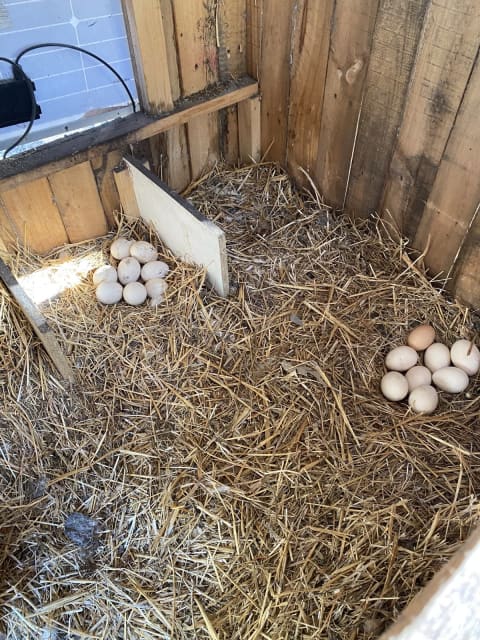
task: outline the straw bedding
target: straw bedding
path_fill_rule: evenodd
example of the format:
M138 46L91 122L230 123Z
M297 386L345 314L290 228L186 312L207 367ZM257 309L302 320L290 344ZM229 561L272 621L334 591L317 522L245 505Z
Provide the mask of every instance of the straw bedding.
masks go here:
M167 301L159 309L97 306L89 277L42 308L66 348L79 380L72 389L60 381L18 311L1 289L0 351L2 410L0 421L2 630L6 638L198 639L375 639L460 545L478 520L480 478L478 378L461 397L442 396L438 412L427 418L411 414L405 404L388 404L377 391L386 351L403 342L410 326L431 320L442 340L474 336L475 320L464 308L440 295L405 254L403 246L386 239L371 222L355 227L346 218L333 216L314 193L298 193L280 170L269 164L231 171L219 167L192 188L188 197L227 232L232 295L222 300L205 286L203 270L180 263L164 251L171 268ZM13 266L18 273L104 250L106 256L113 235L40 259L23 253ZM65 535L65 519L77 512L91 518L93 537L83 545ZM120 219L120 234L149 238L149 230Z

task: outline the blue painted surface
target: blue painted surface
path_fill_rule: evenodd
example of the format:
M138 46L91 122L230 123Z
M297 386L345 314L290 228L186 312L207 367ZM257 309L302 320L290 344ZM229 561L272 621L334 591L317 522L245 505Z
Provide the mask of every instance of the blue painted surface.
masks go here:
M81 46L102 57L114 67L126 81L135 98L136 92L129 50L121 7L121 0L0 0L3 18L0 24L0 55L13 58L24 48L30 45L53 41ZM57 130L62 132L82 127L82 118L111 108L115 114L122 106L129 104L128 96L113 74L96 60L67 49L49 48L31 52L22 58L22 65L37 87L36 98L42 109L42 117L34 123L33 133L51 135ZM25 125L0 129L0 149L5 145L5 140L21 133ZM0 78L11 77L11 70L7 64L0 63Z

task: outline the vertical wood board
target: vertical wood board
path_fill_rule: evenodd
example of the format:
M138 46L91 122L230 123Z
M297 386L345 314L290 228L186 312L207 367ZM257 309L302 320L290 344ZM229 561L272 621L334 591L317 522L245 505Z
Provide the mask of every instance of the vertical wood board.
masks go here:
M162 241L180 259L206 268L207 278L218 293L223 296L228 296L229 290L226 245L224 232L215 224L203 216L187 201L171 190L150 172L132 159L126 159L141 217L153 226Z
M107 231L107 223L95 180L90 163L87 161L50 175L48 179L52 190L55 201L60 212L69 241L74 243L104 235Z
M328 203L336 207L343 207L354 145L357 123L363 99L365 78L368 70L372 40L379 0L336 0L331 28L332 29L318 145L318 153L314 175L315 180Z
M240 160L245 163L261 161L261 105L259 97L254 97L238 104L238 120L239 150Z
M130 174L126 166L119 166L117 170L114 173L114 177L124 215L128 218L140 218L140 213Z
M220 127L222 134L220 141L222 143L223 141L222 152L225 161L230 165L237 165L239 158L239 124L238 109L236 105L227 108L219 113L219 117L221 122Z
M459 253L455 268L452 274L452 281L450 287L456 296L465 304L469 305L478 312L480 312L480 201L478 207L466 236L465 241Z
M259 70L261 55L262 23L263 0L246 0L246 65L247 73L252 77L258 80L259 76Z
M123 156L121 150L113 151L106 154L97 156L90 161L94 173L95 179L109 229L115 227L115 219L114 212L119 209L120 203L119 196L114 179L114 168L120 163Z
M219 65L219 78L222 80L227 80L232 77L237 77L246 73L246 0L218 0L217 14L218 26L219 49L218 53Z

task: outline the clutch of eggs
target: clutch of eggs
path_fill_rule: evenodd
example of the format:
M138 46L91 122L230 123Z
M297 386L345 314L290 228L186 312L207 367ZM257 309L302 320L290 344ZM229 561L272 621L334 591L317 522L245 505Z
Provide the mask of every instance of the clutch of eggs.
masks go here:
M451 348L439 342L435 342L435 329L430 325L419 325L408 334L407 345L394 348L386 355L385 364L388 371L382 378L380 386L383 396L391 401L400 401L408 397L408 404L415 413L432 414L438 406L438 389L447 393L462 393L469 385L469 377L474 375L480 370L480 350L471 341L463 339L456 341ZM423 351L423 365L419 364L419 354Z
M158 251L151 243L144 241L135 241L127 238L119 237L113 241L110 247L111 256L118 262L117 267L110 265L103 265L93 272L93 283L96 287L96 299L103 304L116 304L123 299L127 304L135 306L143 304L148 297L150 301L150 306L156 306L163 301L168 286L164 278L169 274L169 267L165 262L158 260Z

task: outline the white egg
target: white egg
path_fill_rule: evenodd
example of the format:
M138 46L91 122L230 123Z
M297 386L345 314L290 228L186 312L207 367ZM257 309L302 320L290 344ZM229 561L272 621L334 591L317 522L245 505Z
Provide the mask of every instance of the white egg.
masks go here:
M477 346L470 341L465 339L455 341L451 348L451 359L453 364L464 371L470 376L476 375L480 368L480 351Z
M149 306L154 308L160 305L164 300L164 296L160 296L156 298L151 298L149 302Z
M412 348L408 346L400 346L390 351L386 357L385 362L387 369L395 371L405 371L416 365L418 358L417 352Z
M130 255L137 259L140 263L144 264L156 260L158 256L158 252L149 242L143 241L135 241L130 247Z
M433 383L441 390L451 393L461 393L466 389L469 383L469 378L466 372L459 368L450 366L447 366L434 372L432 376Z
M99 302L103 304L113 304L118 303L122 298L123 287L117 282L113 282L103 281L97 286L96 291L96 297Z
M147 281L145 285L147 292L150 298L154 299L164 295L168 288L168 285L166 281L160 278L154 278Z
M390 371L383 376L381 382L381 389L382 393L388 400L395 401L400 401L406 397L408 393L408 384L404 375L396 371Z
M140 263L135 258L131 257L127 257L120 261L117 268L119 281L124 285L128 284L128 283L137 281L140 275L141 269Z
M145 286L139 282L130 282L124 287L123 292L123 297L126 303L135 306L140 305L145 301L147 296L147 292Z
M427 367L417 365L413 367L406 372L405 376L408 383L409 391L411 391L415 388L419 386L426 385L430 385L432 380L432 375L430 371Z
M118 238L113 241L110 248L110 252L113 257L118 260L122 260L130 255L130 248L134 241L123 238Z
M117 273L116 269L112 266L108 265L103 265L95 270L93 274L93 281L94 285L98 285L102 282L117 282Z
M436 389L430 385L422 385L416 388L409 394L408 402L413 411L417 413L430 414L438 407L438 395Z
M147 281L154 278L163 278L169 273L169 269L168 265L164 262L160 261L150 261L143 265L141 272L141 276L144 281Z
M446 345L439 343L434 343L428 347L424 354L424 363L432 373L439 369L446 367L450 364L450 351Z

